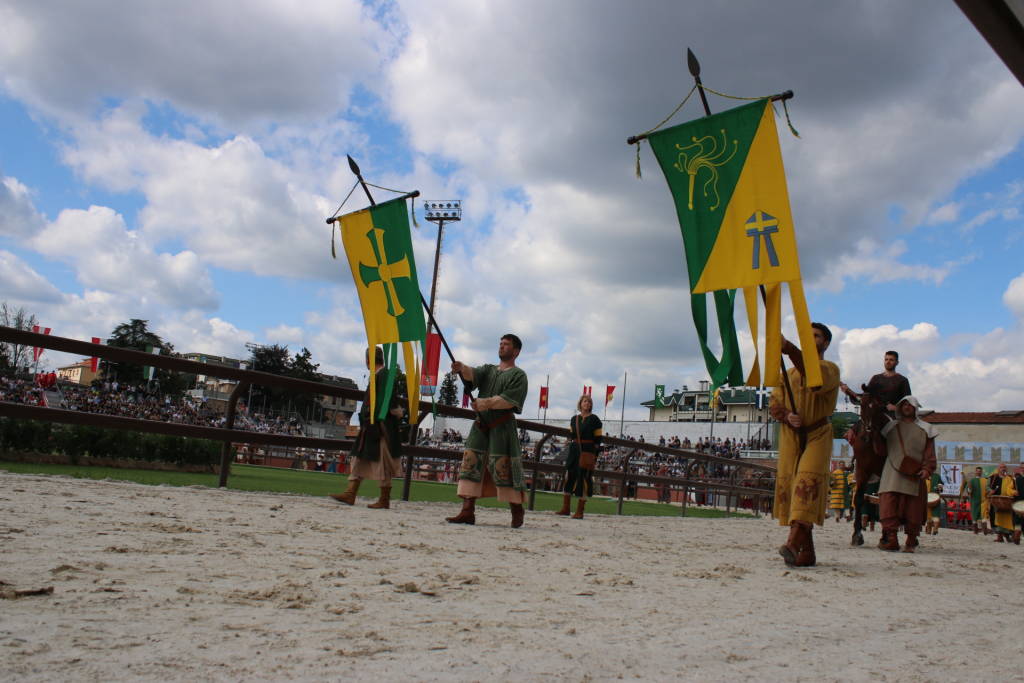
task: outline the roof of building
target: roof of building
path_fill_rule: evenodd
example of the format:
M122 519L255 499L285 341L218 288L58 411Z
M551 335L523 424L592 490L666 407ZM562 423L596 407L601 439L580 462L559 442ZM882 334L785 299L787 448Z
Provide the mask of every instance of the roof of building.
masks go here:
M723 405L742 405L757 404L757 388L743 387L722 388L719 392L719 402ZM708 390L689 390L685 389L673 391L671 395L666 394L663 400L664 408L682 404L685 397L695 397L706 400L701 403L708 402ZM654 407L654 399L640 403L645 407Z
M80 367L91 367L91 359L83 359L83 360L73 364L58 367L57 370L65 370L72 369Z
M1009 410L996 412L936 412L921 416L924 421L935 424L1024 424L1024 410Z

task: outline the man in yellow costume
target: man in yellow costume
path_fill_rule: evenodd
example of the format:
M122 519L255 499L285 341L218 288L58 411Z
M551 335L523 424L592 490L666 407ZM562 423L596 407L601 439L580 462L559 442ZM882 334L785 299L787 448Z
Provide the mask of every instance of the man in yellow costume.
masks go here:
M990 501L992 496L1004 496L1015 500L1018 493L1014 477L1010 475L1006 463L1000 463L996 471L990 477L988 483L988 490ZM996 509L994 515L994 531L996 535L995 542L1007 542L1014 534L1014 514L1012 510ZM1015 537L1019 543L1019 534Z
M829 419L834 412L839 388L840 375L838 366L822 358L832 339L831 331L822 323L811 323L821 371L822 387L807 387L801 350L788 340L783 340L782 351L789 356L793 366L788 372L792 400L783 387L776 387L772 396L770 410L772 417L781 423L779 454L773 515L781 525L790 527L789 537L779 551L788 566L815 566L816 560L812 535L813 524L823 524L827 504L830 460L832 449L832 427Z

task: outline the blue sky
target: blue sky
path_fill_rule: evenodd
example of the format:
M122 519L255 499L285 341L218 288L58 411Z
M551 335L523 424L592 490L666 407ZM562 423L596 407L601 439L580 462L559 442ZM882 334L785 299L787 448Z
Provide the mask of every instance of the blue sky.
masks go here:
M307 346L326 371L361 378L362 324L345 262L331 260L325 220L352 186L344 155L352 153L371 182L437 199L462 198L465 218L445 232L437 316L458 356L472 363L493 361L499 335L514 330L527 342L521 363L531 375L530 407L546 374L551 376L552 415L567 415L583 384L617 384L629 373L626 416L639 418L655 384L692 385L705 376L690 319L681 244L670 197L648 148L641 148L642 180L633 177L634 150L624 140L665 117L690 89L683 56L688 45L699 55L709 87L744 97L794 89L790 110L800 140L779 127L811 313L837 332L830 354L853 384L878 371L883 350L899 348L905 371L925 405L953 411L1024 408L1024 352L1019 348L1024 297L1024 90L952 3L732 3L708 7L669 2L623 3L310 2L301 9L269 0L251 4L244 33L229 14L199 2L82 5L54 14L34 2L9 2L0 31L0 299L32 311L58 334L80 338L106 335L118 322L141 316L180 350L244 356L247 341ZM422 290L428 293L435 232L417 204L421 226L414 234ZM675 118L679 123L702 113L695 99ZM74 44L44 38L75 33ZM716 112L733 103L711 95ZM345 210L366 204L357 191ZM74 359L47 353L51 365Z

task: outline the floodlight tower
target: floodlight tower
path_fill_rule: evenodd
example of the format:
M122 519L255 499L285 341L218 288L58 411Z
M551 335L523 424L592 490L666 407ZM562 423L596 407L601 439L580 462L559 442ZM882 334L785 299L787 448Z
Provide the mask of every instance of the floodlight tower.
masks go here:
M429 200L424 202L426 220L437 223L438 227L438 234L433 269L433 273L429 303L429 310L432 318L434 312L443 229L446 222L456 222L461 220L461 200ZM428 322L428 333L432 330Z

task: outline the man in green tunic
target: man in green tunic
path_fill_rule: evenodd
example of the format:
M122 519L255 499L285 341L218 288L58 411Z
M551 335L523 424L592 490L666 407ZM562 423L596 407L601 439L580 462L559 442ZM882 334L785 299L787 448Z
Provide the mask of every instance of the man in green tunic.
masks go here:
M976 467L974 477L964 482L961 492L961 498L969 497L971 508L971 514L974 534L978 534L982 529L985 534L989 535L988 520L988 495L987 491L988 481L983 475L982 467Z
M522 341L514 334L507 334L501 337L498 351L499 363L472 367L455 360L451 369L479 388L478 395L471 403L477 417L465 442L465 448L459 475L458 496L464 500L462 510L456 516L447 518L448 523L475 524L475 499L497 496L500 501L509 503L512 515L511 527L516 528L522 526L524 518L523 506L525 487L519 438L514 414L521 412L527 394L528 384L526 373L515 364L522 347Z

